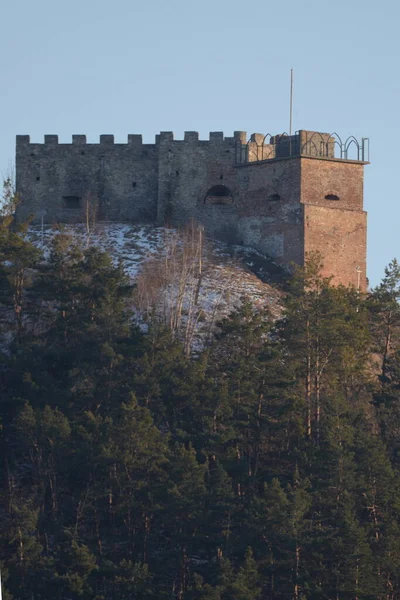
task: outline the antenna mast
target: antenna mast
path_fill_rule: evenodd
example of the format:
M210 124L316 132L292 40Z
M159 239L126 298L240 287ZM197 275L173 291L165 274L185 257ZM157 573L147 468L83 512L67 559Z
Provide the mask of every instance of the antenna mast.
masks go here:
M292 131L293 111L293 68L291 68L290 88L290 120L289 135L292 136Z

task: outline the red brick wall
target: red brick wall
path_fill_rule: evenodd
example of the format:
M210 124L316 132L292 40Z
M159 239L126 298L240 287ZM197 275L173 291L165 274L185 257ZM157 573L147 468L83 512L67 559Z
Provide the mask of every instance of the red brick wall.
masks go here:
M293 157L289 159L253 164L238 170L239 183L239 231L245 244L250 245L274 257L277 262L303 264L308 252L318 251L324 258L324 276L334 275L333 283L357 286L358 276L356 268L360 267L360 290L366 290L366 214L363 210L363 165L358 163L321 159ZM281 200L273 204L267 202L270 193L279 193ZM327 194L336 194L340 200L325 200Z
M363 210L363 165L359 163L355 163L340 161L306 158L301 158L301 203L316 204L322 206L331 206L336 209ZM324 199L327 194L333 194L339 196L339 201Z
M320 252L323 258L325 276L334 275L333 284L339 284L357 286L357 267L361 268L360 283L361 292L366 290L366 230L367 214L362 211L335 209L313 205L304 205L304 225L305 253L316 251Z

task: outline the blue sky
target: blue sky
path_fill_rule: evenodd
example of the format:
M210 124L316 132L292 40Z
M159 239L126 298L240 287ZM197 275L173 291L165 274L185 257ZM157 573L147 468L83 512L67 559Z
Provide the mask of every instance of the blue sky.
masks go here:
M279 132L288 129L290 67L295 69L294 129L310 129L371 138L371 165L365 168L365 205L369 214L368 273L372 286L382 278L384 266L395 256L400 259L399 224L398 159L400 94L398 25L400 16L399 3L394 0L252 0L112 0L69 0L61 3L50 0L15 0L3 4L0 13L2 27L0 39L0 172L5 173L13 160L16 134L30 134L32 141L42 142L44 133L58 133L61 141L69 142L73 133L86 133L89 141L97 141L100 133L113 133L118 141L125 142L127 133L142 133L146 142L152 142L159 130L173 130L178 138L187 130L196 130L206 139L209 131L220 130L231 136L234 129L252 132Z

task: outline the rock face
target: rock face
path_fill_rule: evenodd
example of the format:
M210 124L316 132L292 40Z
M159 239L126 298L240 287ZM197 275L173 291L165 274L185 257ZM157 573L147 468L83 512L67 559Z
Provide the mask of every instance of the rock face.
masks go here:
M203 225L209 235L222 241L249 246L285 265L292 262L302 265L308 252L317 251L322 253L326 275L333 275L335 283L355 286L362 290L366 289L366 214L363 210L363 190L364 142L360 146L353 138L343 144L336 136L301 130L294 136L268 136L253 134L248 142L245 132L235 132L233 137L225 137L221 132L211 132L208 141L199 140L198 132L186 132L183 140L174 140L172 132L163 132L157 136L155 144L143 144L141 135L129 135L127 144L115 144L113 135L101 135L99 144L88 144L84 135L73 135L72 144L60 144L56 135L46 135L44 144L30 143L30 136L17 136L16 157L17 192L22 200L16 217L21 220L34 213L36 223L43 219L47 223L78 223L95 214L96 220L178 226L193 220ZM354 158L348 159L352 145L356 150Z

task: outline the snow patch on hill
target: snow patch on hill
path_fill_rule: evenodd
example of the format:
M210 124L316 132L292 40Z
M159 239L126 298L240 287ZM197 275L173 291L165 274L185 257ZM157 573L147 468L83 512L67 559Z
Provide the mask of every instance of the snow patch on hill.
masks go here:
M245 300L250 301L257 310L267 308L273 320L280 316L282 292L275 286L262 280L254 271L256 266L258 274L266 270L262 262L267 260L252 249L241 248L230 248L219 242L207 240L203 252L203 257L201 281L196 296L196 330L193 335L193 344L198 347L206 332L211 333L216 323L240 305ZM152 266L158 260L168 253L172 236L179 235L176 230L149 226L112 223L113 224L98 224L93 232L88 235L84 225L66 225L60 228L34 226L30 227L29 236L32 242L43 251L44 257L48 259L51 240L62 231L70 235L84 247L95 246L109 253L115 264L122 263L125 271L133 282L137 281L147 269L147 285L152 286L152 272L156 278L156 270L152 271ZM188 315L193 303L194 283L183 303L182 314L182 326L186 327L188 323ZM164 303L163 308L164 312L171 289L167 285L163 291L164 298L159 300L159 307Z

